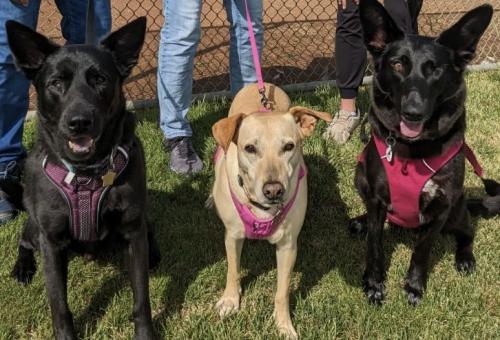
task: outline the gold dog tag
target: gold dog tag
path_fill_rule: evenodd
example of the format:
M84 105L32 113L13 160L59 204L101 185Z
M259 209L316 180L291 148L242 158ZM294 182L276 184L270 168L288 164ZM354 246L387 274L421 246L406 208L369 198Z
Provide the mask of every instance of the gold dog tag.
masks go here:
M112 171L113 170L108 170L108 172L104 175L101 178L103 182L102 186L105 187L111 186L113 184L116 177L116 172Z

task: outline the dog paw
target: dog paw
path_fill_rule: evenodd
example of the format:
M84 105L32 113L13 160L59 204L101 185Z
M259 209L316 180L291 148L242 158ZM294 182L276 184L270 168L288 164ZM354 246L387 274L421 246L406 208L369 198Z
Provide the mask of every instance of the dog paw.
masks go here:
M233 296L224 295L217 303L215 307L220 317L223 318L235 313L239 312L239 295Z
M293 325L289 316L286 316L282 318L278 317L276 311L273 314L274 320L275 318L275 323L278 330L279 335L284 338L294 340L298 339L298 335Z
M348 229L349 233L353 236L362 236L366 235L367 230L365 220L361 218L354 218L349 220Z
M34 259L26 259L22 260L18 259L15 264L11 273L11 276L18 282L25 285L31 282L36 272L36 264Z
M364 291L368 299L369 303L377 305L381 305L385 299L384 284L383 282L379 282L375 280L371 279L364 279L363 286Z
M137 327L135 331L134 339L137 340L151 340L156 339L155 335L154 334L152 326L149 323L149 325L141 327Z
M415 306L419 304L423 296L423 290L412 287L407 283L408 284L405 284L404 290L406 294L408 303L413 306Z
M466 252L468 253L457 253L456 256L456 263L455 263L457 272L461 272L467 274L471 274L475 271L476 263L475 259L472 253Z

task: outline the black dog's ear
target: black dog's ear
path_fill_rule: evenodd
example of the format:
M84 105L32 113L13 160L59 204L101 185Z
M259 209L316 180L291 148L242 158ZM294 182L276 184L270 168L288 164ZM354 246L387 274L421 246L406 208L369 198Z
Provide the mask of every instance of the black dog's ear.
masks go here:
M42 66L48 56L58 50L60 46L57 45L41 34L22 24L15 21L10 20L6 22L6 28L8 43L17 65L24 73L28 79L32 80Z
M359 7L361 23L363 28L365 45L372 55L376 56L380 55L388 44L394 41L399 40L404 38L404 34L382 5L376 0L360 0Z
M116 31L112 33L101 42L102 47L108 50L112 53L114 60L122 78L126 78L130 73L133 67L137 64L140 52L145 38L146 26L146 17L141 17L129 23Z
M461 65L464 66L474 58L476 48L479 41L489 24L492 18L493 12L493 6L485 4L474 9L468 12L456 23L450 28L443 32L437 39L439 43L455 51Z

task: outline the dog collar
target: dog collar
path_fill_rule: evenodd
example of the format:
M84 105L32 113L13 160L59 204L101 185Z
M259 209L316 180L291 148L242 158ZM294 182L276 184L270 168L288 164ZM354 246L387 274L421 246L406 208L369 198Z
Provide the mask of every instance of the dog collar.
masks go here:
M89 175L63 161L63 165L57 164L49 160L47 155L42 162L42 167L49 180L58 190L67 202L70 212L69 225L72 238L79 241L98 241L99 231L99 221L101 205L107 193L116 180L127 166L129 160L129 156L125 147L118 146L112 152L107 166L86 167L85 170L92 168L96 170L93 175Z

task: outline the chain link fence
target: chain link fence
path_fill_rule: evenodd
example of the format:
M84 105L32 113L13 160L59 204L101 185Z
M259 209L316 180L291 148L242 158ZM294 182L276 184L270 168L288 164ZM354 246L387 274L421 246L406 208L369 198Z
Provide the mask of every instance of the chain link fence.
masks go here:
M264 0L264 9L265 45L262 59L264 80L280 85L316 82L335 79L335 55L334 46L337 4L337 0ZM229 90L229 30L225 11L221 0L203 0L202 21L202 35L195 61L193 81L194 85L193 92L199 94ZM148 32L140 61L126 85L126 92L129 100L144 100L156 98L156 75L159 34L163 21L161 0L112 0L113 16L113 30L136 17L144 15L148 17ZM425 0L419 19L419 32L424 35L435 36L458 20L465 12L483 3L484 0L457 1L453 0ZM481 41L474 64L500 64L500 0L489 0L495 9L493 20ZM38 30L59 41L61 37L59 28L60 16L53 1L42 1Z

